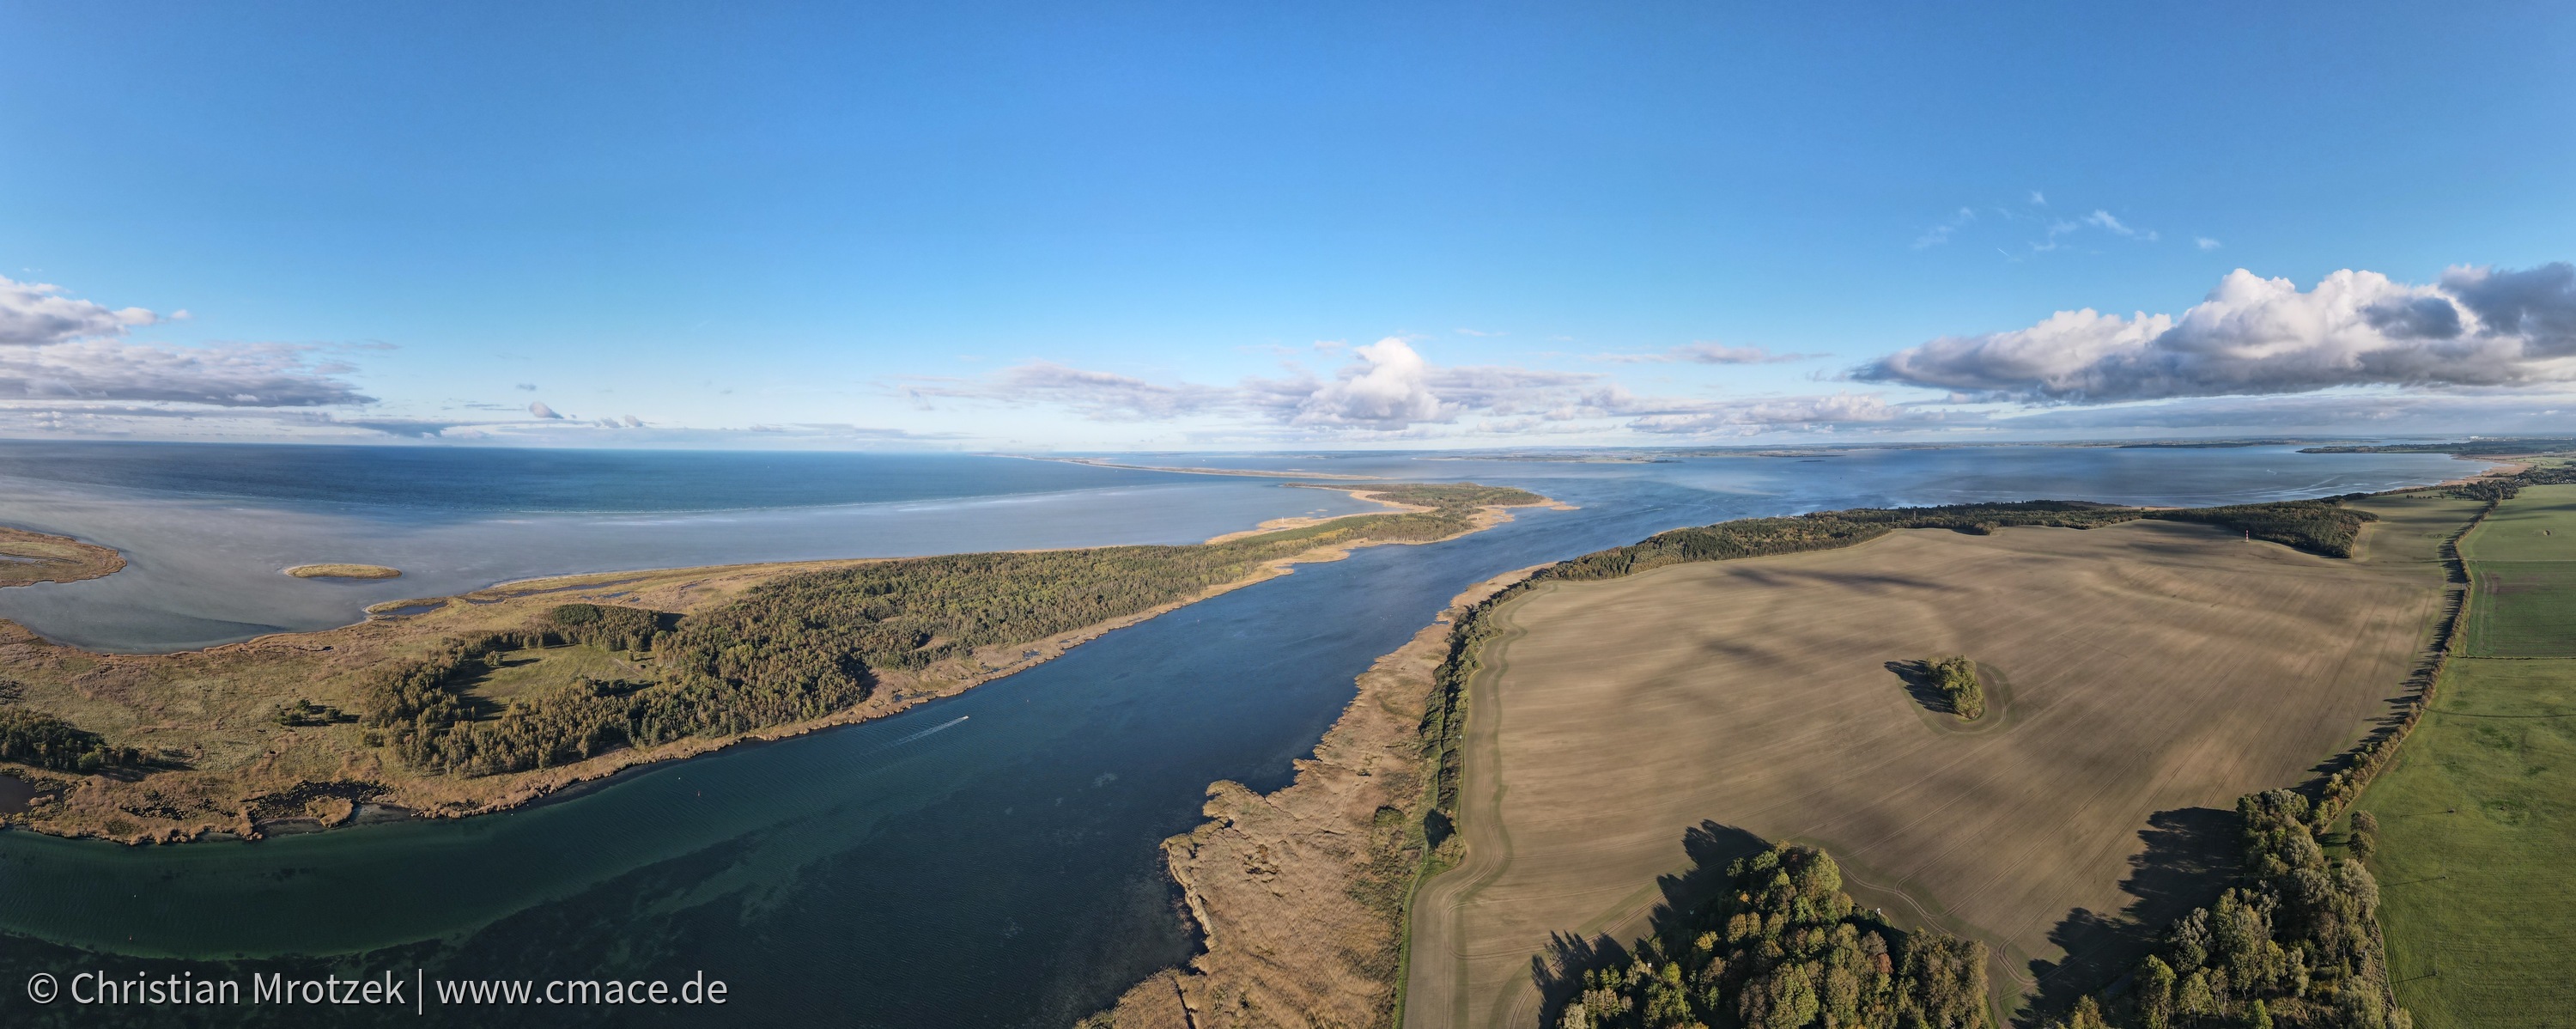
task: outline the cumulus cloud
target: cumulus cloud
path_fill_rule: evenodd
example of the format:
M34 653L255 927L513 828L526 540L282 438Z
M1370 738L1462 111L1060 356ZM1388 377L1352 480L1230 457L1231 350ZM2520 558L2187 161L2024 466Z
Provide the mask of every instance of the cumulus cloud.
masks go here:
M2226 276L2203 301L2179 315L2106 315L2090 309L2063 311L2026 328L1973 336L1943 337L1856 368L1854 378L1954 390L1980 399L2096 403L2179 397L2296 393L2339 387L2498 387L2565 381L2575 375L2576 266L2560 263L2522 271L2455 266L2435 285L2409 285L2366 271L2339 270L2305 292L2287 279L2264 279L2240 268Z
M1416 423L1447 420L1441 399L1432 392L1430 364L1408 344L1399 338L1389 337L1352 350L1356 360L1335 379L1316 388L1297 402L1289 424L1394 428Z
M162 321L160 316L143 308L112 309L91 301L67 297L59 286L37 283L22 283L0 276L0 346L42 346L123 335L132 328Z
M528 410L531 416L538 419L565 419L566 417L541 401L529 403Z
M1793 362L1821 355L1789 354L1776 354L1761 346L1732 346L1714 343L1702 342L1672 347L1660 352L1642 353L1618 353L1593 355L1590 360L1612 363L1689 363L1727 365Z
M297 407L374 402L335 376L354 370L341 362L318 359L324 348L281 344L262 344L215 347L166 347L96 338L0 351L0 400L53 400L173 401L229 407Z

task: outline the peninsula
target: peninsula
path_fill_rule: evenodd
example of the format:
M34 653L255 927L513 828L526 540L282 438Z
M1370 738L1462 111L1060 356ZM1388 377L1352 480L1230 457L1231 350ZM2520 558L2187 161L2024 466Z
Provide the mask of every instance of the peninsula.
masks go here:
M0 773L33 785L35 802L7 820L43 832L139 842L177 842L217 834L253 836L280 819L341 824L369 806L451 818L503 809L633 766L875 718L1030 667L1102 633L1363 546L1439 542L1507 520L1506 509L1551 503L1536 493L1466 484L1377 484L1356 492L1394 509L1195 545L1110 547L606 573L513 583L454 597L395 602L360 624L167 655L107 655L59 645L0 621L0 729L40 744L0 751Z
M22 586L48 582L73 582L112 574L125 566L124 558L114 549L59 536L0 526L0 587Z

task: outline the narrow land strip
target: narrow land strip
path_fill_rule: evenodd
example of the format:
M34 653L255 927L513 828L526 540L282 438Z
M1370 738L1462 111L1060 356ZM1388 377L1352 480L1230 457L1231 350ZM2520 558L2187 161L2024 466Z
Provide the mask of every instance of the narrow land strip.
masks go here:
M1219 543L608 573L509 584L456 597L395 603L361 624L169 655L104 655L57 645L0 621L0 770L39 791L28 809L0 817L37 831L139 842L176 842L218 834L254 836L275 820L346 821L367 805L447 818L500 810L633 766L885 716L1039 664L1108 631L1365 546L1438 542L1509 519L1504 508L1548 503L1534 494L1467 485L1387 484L1364 491L1402 512L1350 518Z

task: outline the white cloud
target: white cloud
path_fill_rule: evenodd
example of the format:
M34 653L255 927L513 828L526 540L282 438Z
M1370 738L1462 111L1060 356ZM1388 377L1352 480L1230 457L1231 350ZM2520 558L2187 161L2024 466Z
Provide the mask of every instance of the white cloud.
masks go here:
M2103 229L2121 236L2152 241L2158 240L2158 234L2150 230L2140 230L2125 224L2105 210L2097 209L2082 220L2084 224Z
M64 296L61 287L38 283L22 283L0 276L0 345L38 347L83 340L121 336L134 327L155 324L161 317L143 308L112 309L94 302Z
M1390 337L1353 349L1357 360L1332 381L1319 387L1298 402L1288 421L1291 425L1393 428L1418 422L1446 421L1441 400L1430 390L1430 364L1402 339Z
M1224 389L1190 384L1162 385L1108 372L1090 371L1042 361L1015 366L983 380L924 380L904 387L905 394L919 401L935 398L979 399L1014 404L1047 404L1065 407L1095 421L1124 421L1163 419L1195 414L1225 406L1230 396Z
M1776 354L1761 346L1732 346L1708 342L1700 342L1669 348L1665 351L1646 353L1609 353L1589 356L1589 360L1611 363L1691 363L1725 365L1793 362L1823 355Z
M1841 392L1830 395L1721 401L1708 404L1703 410L1652 415L1635 419L1629 427L1638 431L1661 434L1748 435L1781 431L1833 431L1840 428L1940 421L1942 415L1890 404L1881 395Z
M354 369L340 362L315 359L324 348L281 344L257 344L214 347L170 347L96 338L0 351L0 401L54 400L167 401L230 407L300 407L373 402L336 377Z
M1919 250L1941 245L1947 243L1955 232L1976 221L1976 213L1968 207L1960 207L1951 218L1926 230L1913 241L1912 247Z
M2042 192L2034 189L2029 192L2028 197L2028 203L2033 206L2047 206L2047 200Z
M2204 236L2195 236L2194 240L2195 246L2201 251L2213 251L2221 248L2223 244L2219 240Z
M1860 367L1855 378L1951 389L1986 398L2091 403L2175 397L2293 393L2352 386L2443 387L2517 386L2569 380L2576 369L2576 267L2561 263L2523 271L2454 267L2434 286L2401 284L2375 272L2340 270L2305 292L2286 279L2263 279L2241 268L2229 274L2204 300L2179 316L2139 313L2125 318L2088 309L2060 312L2025 329L1933 340Z
M528 410L530 415L538 419L566 419L565 415L560 414L542 401L529 403Z

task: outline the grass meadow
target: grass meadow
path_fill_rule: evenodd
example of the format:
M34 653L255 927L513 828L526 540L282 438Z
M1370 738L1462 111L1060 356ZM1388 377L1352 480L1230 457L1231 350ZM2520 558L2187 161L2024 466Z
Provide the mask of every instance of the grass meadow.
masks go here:
M2382 886L2382 916L2398 998L2424 1028L2565 1026L2576 998L2576 864L2576 689L2576 660L2465 659L2450 663L2441 700L2358 806L2381 820L2380 848L2372 863Z
M2541 657L2576 656L2576 485L2526 487L2515 499L2507 501L2462 543L2461 551L2476 576L2479 594L2472 606L2465 653L2478 657Z
M2384 890L2382 916L2398 998L2426 1029L2565 1025L2576 1000L2576 830L2576 692L2576 486L2539 486L2505 502L2460 544L2476 582L2463 657L2448 664L2440 700L2358 806L2381 819L2381 843L2372 863Z

